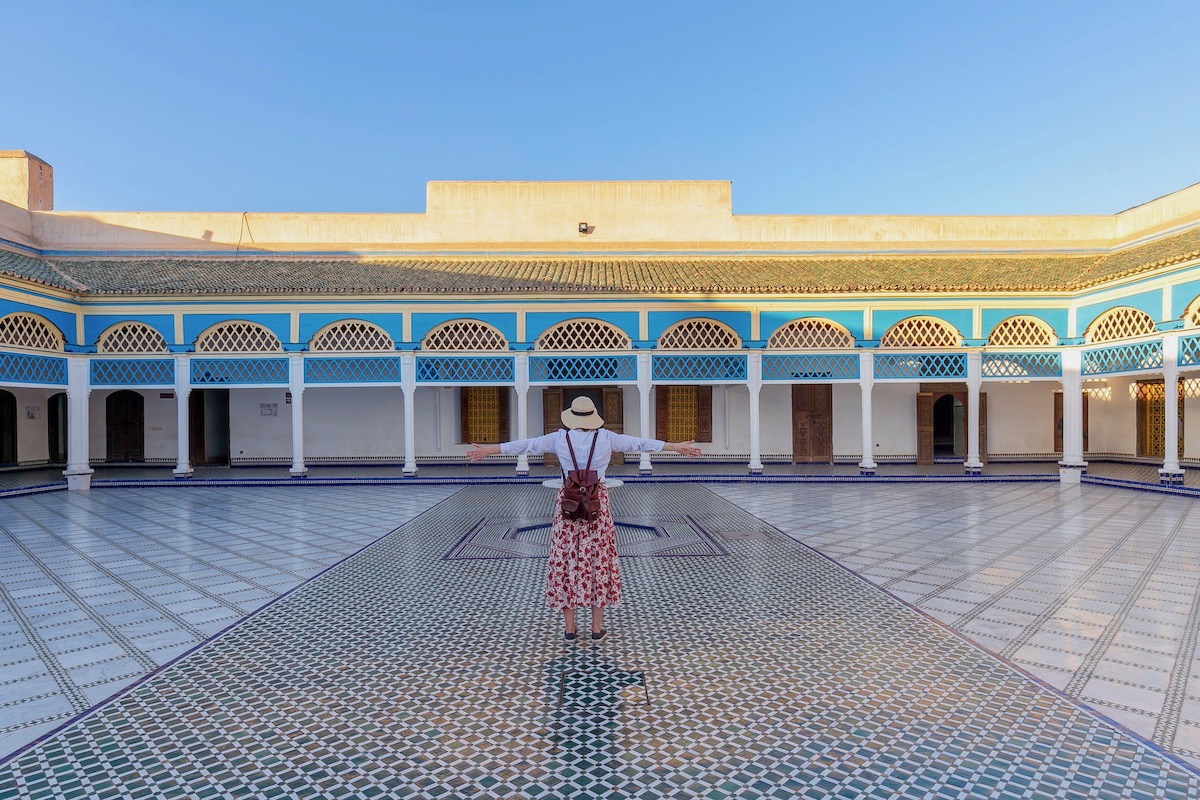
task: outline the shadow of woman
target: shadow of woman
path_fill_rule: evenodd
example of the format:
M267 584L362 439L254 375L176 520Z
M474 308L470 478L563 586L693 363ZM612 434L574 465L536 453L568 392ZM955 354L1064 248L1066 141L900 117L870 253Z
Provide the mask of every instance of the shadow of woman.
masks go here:
M621 729L622 711L630 705L650 705L644 670L625 669L609 660L596 647L574 649L560 657L545 663L543 673L544 694L549 710L546 736L551 744L549 768L576 792L595 787L611 790L618 781L614 780L622 765Z

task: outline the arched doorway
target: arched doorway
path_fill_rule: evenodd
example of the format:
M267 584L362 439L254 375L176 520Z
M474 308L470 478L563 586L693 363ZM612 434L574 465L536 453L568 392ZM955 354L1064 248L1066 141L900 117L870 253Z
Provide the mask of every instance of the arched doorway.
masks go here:
M965 453L965 407L961 400L949 393L938 398L933 405L933 449L935 458L963 457Z
M67 460L67 395L60 392L49 397L47 403L48 459L51 464L65 464Z
M17 427L16 398L11 392L0 390L0 466L14 466L18 464L17 443Z
M144 461L144 398L140 393L123 389L108 396L106 403L106 424L107 438L106 460L110 462L137 462Z

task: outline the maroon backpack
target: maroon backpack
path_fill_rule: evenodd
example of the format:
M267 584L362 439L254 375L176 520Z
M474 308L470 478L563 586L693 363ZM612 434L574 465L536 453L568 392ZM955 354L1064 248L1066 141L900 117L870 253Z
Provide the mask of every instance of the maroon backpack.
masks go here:
M561 496L561 507L563 518L572 520L593 521L598 518L600 510L600 499L598 491L600 485L598 472L591 469L580 469L575 454L568 430L567 442L571 457L573 469L566 473ZM598 438L598 430L593 433L593 437L585 467L590 467Z

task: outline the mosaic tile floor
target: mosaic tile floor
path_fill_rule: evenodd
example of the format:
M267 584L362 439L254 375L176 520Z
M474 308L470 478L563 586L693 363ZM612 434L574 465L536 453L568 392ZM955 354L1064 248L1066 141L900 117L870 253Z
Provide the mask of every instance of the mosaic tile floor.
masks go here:
M758 517L820 551L1048 682L1171 751L1200 763L1200 518L1196 500L1096 486L1063 487L1053 484L994 484L972 487L970 504L929 485L796 487L717 485L712 490Z
M288 489L207 488L195 491L145 489L43 494L8 499L0 503L0 758L82 712L213 635L450 495L454 488L419 486L404 489L355 487L313 489L318 495L293 505Z
M544 565L539 559L444 560L476 521L501 516L545 520L550 495L539 487L467 487L0 768L0 797L707 797L1039 797L1184 798L1200 794L1198 774L1091 714L798 542L766 528L759 519L700 485L628 484L613 494L617 517L692 516L712 532L768 531L768 538L723 538L728 555L699 558L632 558L625 560L626 602L607 619L611 637L600 645L563 643L559 620L539 606ZM868 502L907 520L913 531L938 507L965 527L1028 507L1003 491L1051 491L1050 485L1002 484L979 488L1002 493L973 504L943 486L732 486L763 493L776 513L789 493L810 499L802 511L816 519L850 490L870 490ZM1096 499L1056 511L1054 496L1041 497L1041 513L1065 526L1107 497L1134 515L1144 499L1180 502L1174 498L1084 486ZM277 509L308 513L313 490L292 493ZM355 504L379 509L368 497L395 487L364 487ZM144 490L98 490L117 504ZM1078 524L1097 531L1097 518L1087 515ZM343 510L341 523L351 526L357 513Z

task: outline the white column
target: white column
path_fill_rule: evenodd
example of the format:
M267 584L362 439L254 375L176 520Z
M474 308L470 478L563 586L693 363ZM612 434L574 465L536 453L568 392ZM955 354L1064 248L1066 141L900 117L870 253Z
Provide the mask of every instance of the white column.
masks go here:
M877 465L873 458L873 411L874 353L870 351L864 351L859 354L860 366L860 376L862 435L862 459L859 463L860 475L874 475Z
M68 448L68 464L63 473L67 480L69 490L89 490L93 471L89 464L89 396L91 391L89 370L90 362L85 356L68 357L67 365L68 371Z
M1165 333L1163 339L1163 368L1165 397L1164 446L1164 466L1159 470L1161 482L1172 483L1183 481L1183 472L1179 465L1178 439L1178 386L1179 374L1178 369L1179 335L1175 333Z
M639 394L639 412L641 423L641 438L654 439L655 430L651 418L650 396L652 388L652 353L638 353L637 358L637 386ZM648 452L644 452L640 454L639 467L639 472L645 474L652 472L652 463Z
M187 478L192 476L193 468L190 462L190 425L189 402L191 389L189 357L179 354L175 359L175 395L177 406L177 466L173 471L177 478Z
M520 352L515 355L515 381L517 416L517 439L523 439L528 438L528 395L529 385L528 362L528 353ZM524 453L518 456L516 471L518 475L529 475L528 455Z
M1083 412L1082 389L1082 351L1077 348L1066 348L1061 351L1063 399L1063 459L1060 463L1060 480L1065 483L1079 483L1081 475L1087 465L1083 458Z
M980 459L979 417L980 394L982 379L982 351L972 350L967 353L967 378L968 392L967 425L966 437L967 443L967 455L964 466L967 473L974 474L981 472L983 465Z
M756 351L752 351L747 354L747 384L749 391L750 456L750 461L748 467L751 473L758 474L763 471L763 465L761 461L761 431L760 408L760 394L762 383L762 354Z
M290 471L291 477L304 477L308 474L304 459L304 433L303 400L305 388L303 356L298 354L289 356L289 388L292 398L292 465Z
M415 459L415 403L416 377L415 354L411 352L404 352L401 357L401 384L403 393L404 459L403 474L407 477L415 476L417 472L417 467Z

